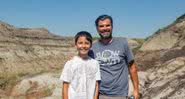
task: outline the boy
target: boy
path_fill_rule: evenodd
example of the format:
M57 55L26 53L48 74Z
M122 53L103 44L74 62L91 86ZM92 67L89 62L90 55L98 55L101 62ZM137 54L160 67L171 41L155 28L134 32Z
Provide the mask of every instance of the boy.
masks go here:
M78 53L79 54L72 59L68 61L67 61L64 67L62 74L60 78L63 82L63 89L62 93L63 97L62 99L98 99L98 89L99 87L98 80L100 80L100 76L99 63L95 60L89 57L88 54L89 51L92 45L92 38L91 34L85 31L80 31L82 32L78 32L75 37L75 46L77 49Z

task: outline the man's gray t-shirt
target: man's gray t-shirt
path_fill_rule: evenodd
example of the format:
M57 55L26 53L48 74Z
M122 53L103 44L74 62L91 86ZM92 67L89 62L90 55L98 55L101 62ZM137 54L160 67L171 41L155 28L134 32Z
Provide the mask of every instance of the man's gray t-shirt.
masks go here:
M92 48L92 52L90 56L94 57L95 59L99 61L100 67L101 76L100 89L99 91L100 95L115 96L127 96L128 94L128 63L134 58L132 52L129 48L128 43L126 38L113 38L112 42L106 45L98 41L93 44Z

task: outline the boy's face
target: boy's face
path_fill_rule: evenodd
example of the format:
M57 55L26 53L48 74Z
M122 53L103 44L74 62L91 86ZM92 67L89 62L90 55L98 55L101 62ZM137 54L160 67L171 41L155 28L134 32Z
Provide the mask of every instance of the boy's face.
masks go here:
M91 46L91 43L87 40L85 36L80 36L77 41L75 47L76 45L77 51L78 49L78 53L82 58L88 56L88 52Z

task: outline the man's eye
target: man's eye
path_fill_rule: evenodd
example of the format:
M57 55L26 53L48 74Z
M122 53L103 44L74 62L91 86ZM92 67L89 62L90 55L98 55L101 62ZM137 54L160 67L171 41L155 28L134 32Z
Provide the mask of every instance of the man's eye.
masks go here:
M105 27L102 25L98 26L101 27Z
M106 27L112 26L110 25L106 25Z

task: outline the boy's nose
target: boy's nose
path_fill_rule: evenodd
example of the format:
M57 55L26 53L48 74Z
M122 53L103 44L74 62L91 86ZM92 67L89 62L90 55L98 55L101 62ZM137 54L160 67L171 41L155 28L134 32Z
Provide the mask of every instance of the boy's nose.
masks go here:
M83 44L82 43L82 47L85 47L87 45Z

